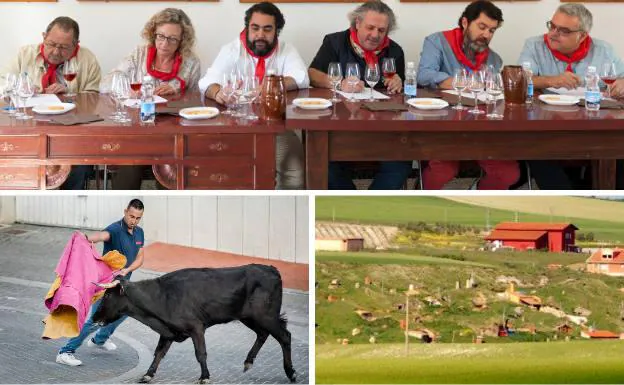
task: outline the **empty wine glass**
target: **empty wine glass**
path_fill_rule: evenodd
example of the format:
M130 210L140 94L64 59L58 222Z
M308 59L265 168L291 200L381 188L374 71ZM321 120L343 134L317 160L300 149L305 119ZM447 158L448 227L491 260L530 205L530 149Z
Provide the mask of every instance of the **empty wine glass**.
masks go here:
M616 67L614 62L610 61L602 64L600 75L600 79L606 84L607 88L607 97L611 97L611 85L617 80L617 76Z
M372 64L368 64L366 68L365 79L366 83L370 86L370 97L369 101L373 102L375 100L373 96L373 92L375 85L380 81L380 76L379 65L376 63Z
M483 114L484 112L478 108L478 95L484 91L485 86L484 81L483 72L479 71L473 71L469 79L469 85L468 87L473 94L474 98L474 108L468 111L469 113L476 114Z
M360 81L361 76L360 75L359 67L357 63L347 63L346 68L346 75L345 73L347 83L349 86L351 92L351 96L350 101L355 103L355 90Z
M466 89L468 85L468 79L467 72L464 68L460 68L455 71L454 76L452 82L452 86L458 94L458 104L452 108L458 110L463 110L466 108L462 106L461 100L462 96L462 91Z
M248 112L245 116L246 119L253 120L257 120L258 116L253 112L253 104L256 99L260 93L259 81L255 74L252 74L245 77L242 88L243 88L243 94L248 106Z
M221 91L223 95L225 100L226 110L221 113L228 115L232 115L234 112L231 107L232 107L232 98L234 94L235 88L235 84L237 80L236 76L229 72L227 72L222 75L221 86Z
M67 91L64 96L71 97L76 96L75 87L73 87L75 78L77 77L77 65L75 57L74 59L70 59L66 61L63 66L63 77L66 83L67 87Z
M23 120L27 120L32 119L32 116L28 115L26 111L26 104L28 100L33 96L35 92L35 88L30 78L26 73L22 73L19 78L17 85L17 95L22 102L24 111L23 115L15 117L16 119Z
M130 81L128 77L125 73L121 72L115 72L113 76L113 80L112 87L111 91L114 96L117 103L117 107L118 111L116 121L120 123L127 123L131 121L127 114L123 109L125 103L130 97Z
M496 112L498 98L503 92L503 83L501 73L491 72L485 82L485 90L487 94L489 99L491 99L493 106L492 113L486 115L487 118L492 119L501 119L504 117Z
M5 80L2 93L4 101L8 104L8 108L6 111L7 114L12 115L16 115L16 107L15 103L17 84L17 75L13 73L9 73L5 75Z
M337 96L337 89L341 82L343 78L340 62L333 62L329 64L328 70L328 74L329 80L332 85L333 96L331 101L335 103L340 101Z

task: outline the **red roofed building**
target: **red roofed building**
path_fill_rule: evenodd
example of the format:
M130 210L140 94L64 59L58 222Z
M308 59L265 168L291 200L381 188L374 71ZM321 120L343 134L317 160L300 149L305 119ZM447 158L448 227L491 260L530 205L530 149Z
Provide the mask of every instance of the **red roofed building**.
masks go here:
M613 276L624 276L624 250L616 248L617 249L599 249L592 254L586 261L586 267L588 272L608 275Z
M575 237L575 231L579 229L572 224L566 223L533 223L503 222L495 226L490 234L485 239L494 243L495 246L499 247L503 246L512 247L519 250L534 249L547 249L551 252L557 252L568 251L574 249Z
M619 339L621 335L605 330L582 330L581 333L581 337L591 339Z

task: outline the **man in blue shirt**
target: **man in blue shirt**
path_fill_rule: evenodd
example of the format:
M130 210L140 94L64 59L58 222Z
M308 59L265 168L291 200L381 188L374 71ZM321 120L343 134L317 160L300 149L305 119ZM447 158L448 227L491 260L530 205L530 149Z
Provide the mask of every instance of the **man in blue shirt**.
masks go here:
M86 239L92 242L104 242L103 254L115 250L124 255L127 260L125 267L115 274L129 278L133 271L137 269L143 264L144 256L143 250L144 240L143 230L138 225L143 215L144 205L139 199L132 199L124 211L124 217L120 220L113 223L100 232L85 235ZM126 317L122 317L117 321L103 327L99 327L93 323L92 316L100 305L100 300L92 305L90 314L78 336L70 339L58 352L56 362L64 365L73 366L80 366L83 362L74 357L75 352L89 335L97 330L96 335L88 341L88 346L97 347L109 351L116 350L116 345L109 338Z
M624 63L609 43L590 36L593 20L592 13L581 3L567 3L559 6L551 19L546 24L547 30L545 34L529 38L525 42L523 49L518 60L519 64L529 63L534 74L533 81L535 89L544 89L549 87L573 89L583 86L583 78L588 66L595 66L600 73L604 65L613 63L617 79L611 86L611 95L617 97L624 97ZM528 161L540 189L570 189L574 186L561 165L555 161L538 161ZM624 164L618 160L617 177L617 188L624 188Z
M417 75L418 84L422 86L437 89L452 89L453 76L456 70L465 68L468 72L479 71L485 66L489 66L496 71L500 71L502 64L502 58L488 47L497 29L501 27L503 20L502 11L495 5L489 1L477 0L467 6L458 21L458 27L451 30L433 33L425 38ZM489 190L507 189L519 179L520 173L517 161L489 160L478 160L479 165L483 169L485 174L479 181L478 188ZM431 160L423 171L423 185L425 189L440 189L447 183L454 178L459 169L459 161L449 161Z

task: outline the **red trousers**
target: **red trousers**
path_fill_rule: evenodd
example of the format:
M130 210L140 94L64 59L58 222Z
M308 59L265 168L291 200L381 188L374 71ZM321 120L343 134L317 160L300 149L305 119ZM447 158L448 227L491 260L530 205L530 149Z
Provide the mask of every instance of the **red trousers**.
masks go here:
M518 162L514 161L481 160L477 162L483 170L485 174L479 181L478 188L484 190L506 190L520 178L520 172ZM423 171L423 184L425 189L440 189L457 175L459 168L460 161L439 161L433 160L428 162L428 166Z

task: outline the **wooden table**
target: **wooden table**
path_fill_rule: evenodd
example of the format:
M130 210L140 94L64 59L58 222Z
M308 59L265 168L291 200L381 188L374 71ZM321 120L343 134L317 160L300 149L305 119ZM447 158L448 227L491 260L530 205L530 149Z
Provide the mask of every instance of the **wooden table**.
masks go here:
M128 109L133 122L121 125L110 120L75 126L56 125L49 122L50 115L35 115L36 120L18 121L0 112L0 189L46 189L45 165L80 164L135 165L170 164L177 167L175 185L178 189L275 189L275 135L284 131L284 124L241 120L222 115L210 120L188 120L174 116L158 115L154 125L140 125L137 109ZM68 113L95 113L105 118L113 112L113 104L109 96L85 93L78 95L75 110ZM202 105L197 94L180 99L192 105Z
M333 108L320 111L301 110L291 104L292 99L299 97L331 97L330 90L312 89L289 94L286 123L286 129L303 129L306 133L306 181L308 189L326 189L328 182L328 161L415 160L467 160L490 159L513 160L564 159L587 159L596 160L593 171L595 189L615 189L615 159L624 158L624 110L606 109L590 113L582 107L552 106L536 101L532 107L520 106L508 107L499 102L499 111L504 111L502 120L492 120L480 115L450 109L422 111L411 108L405 112L372 112L360 107L360 103L338 102ZM393 102L403 102L403 95L391 97Z

